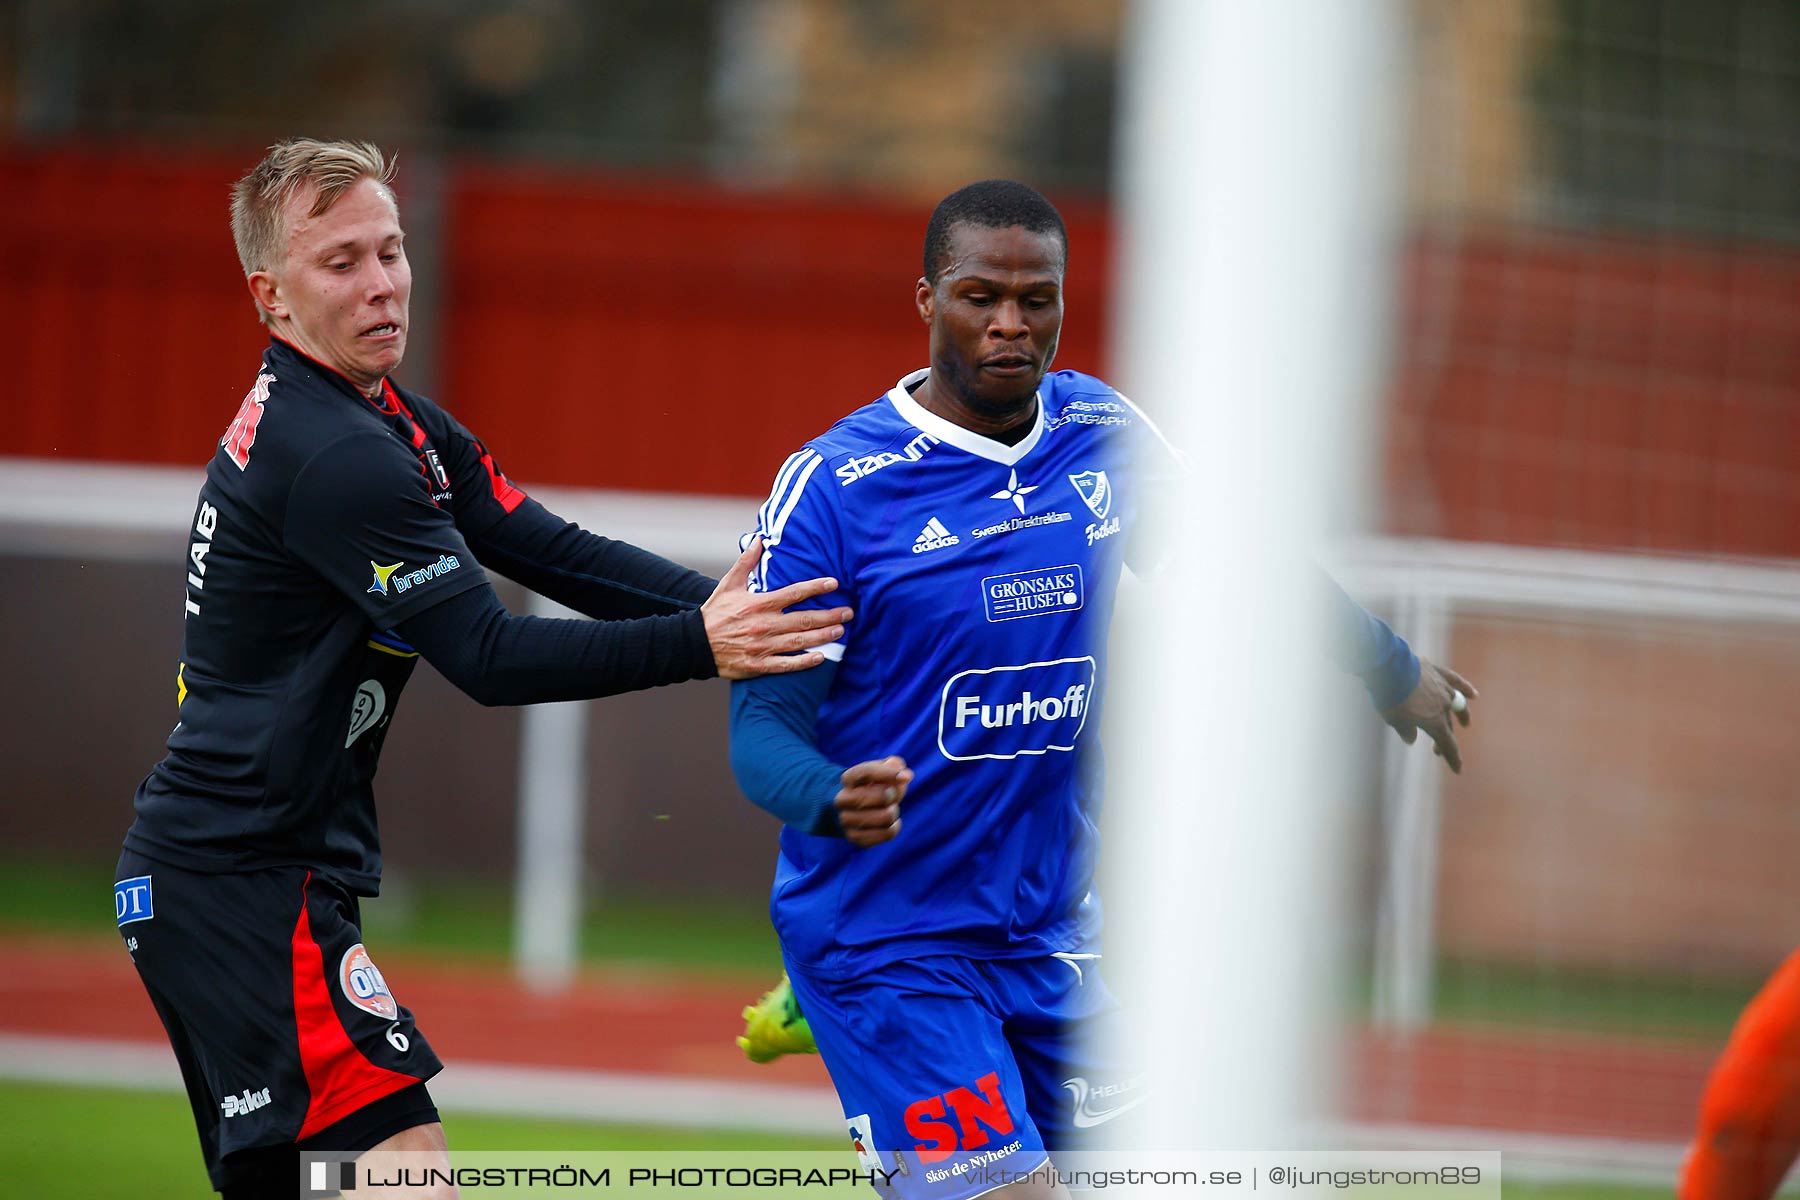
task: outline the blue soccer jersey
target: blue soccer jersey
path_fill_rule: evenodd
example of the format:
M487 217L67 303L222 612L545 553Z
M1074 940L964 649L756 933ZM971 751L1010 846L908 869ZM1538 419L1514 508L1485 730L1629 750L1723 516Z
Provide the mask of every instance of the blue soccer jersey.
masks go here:
M897 753L914 769L899 837L870 849L784 827L771 911L789 961L819 973L846 975L898 959L936 953L1013 957L1089 952L1098 933L1099 907L1091 892L1101 777L1099 734L1109 627L1121 564L1143 565L1134 542L1147 489L1178 474L1178 459L1143 413L1101 380L1066 370L1044 377L1034 424L1023 440L1010 447L931 414L910 395L928 374L920 370L807 444L783 465L758 520L766 552L750 586L765 591L825 575L839 579L842 589L808 603L856 609L844 640L824 649L840 665L817 722L818 749L844 766Z

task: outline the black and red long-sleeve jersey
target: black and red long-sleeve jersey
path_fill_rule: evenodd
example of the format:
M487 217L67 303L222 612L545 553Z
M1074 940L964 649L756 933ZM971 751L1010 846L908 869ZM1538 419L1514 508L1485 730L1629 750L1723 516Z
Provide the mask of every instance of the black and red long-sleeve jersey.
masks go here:
M176 683L180 715L163 758L138 787L127 846L149 857L203 872L301 864L328 872L356 892L375 894L381 862L372 784L386 731L419 653L395 630L446 602L479 589L498 607L478 554L497 569L595 617L621 618L644 665L621 687L585 680L550 687L542 699L613 691L710 675L713 669L699 606L713 581L652 555L563 524L507 480L482 442L432 401L387 383L372 401L341 376L277 338L208 467L187 539L185 633ZM540 622L537 628L598 627L592 622ZM480 613L471 596L457 603Z

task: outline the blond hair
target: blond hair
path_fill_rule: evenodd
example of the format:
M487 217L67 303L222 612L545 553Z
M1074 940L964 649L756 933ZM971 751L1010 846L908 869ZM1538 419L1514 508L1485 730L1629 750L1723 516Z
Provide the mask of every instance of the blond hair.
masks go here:
M320 217L347 191L363 178L374 179L392 197L391 183L397 163L372 143L295 138L275 143L261 161L233 185L230 208L232 232L244 275L273 270L285 254L284 209L296 192L310 183L318 189L308 216ZM258 305L259 317L268 324L268 314Z

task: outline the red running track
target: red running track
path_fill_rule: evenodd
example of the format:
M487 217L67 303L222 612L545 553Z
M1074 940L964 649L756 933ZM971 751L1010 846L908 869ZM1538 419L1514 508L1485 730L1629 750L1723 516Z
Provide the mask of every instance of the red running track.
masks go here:
M1667 1142L1684 1142L1692 1132L1701 1090L1714 1050L1703 1045L1631 1037L1440 1025L1406 1038L1358 1030L1347 1041L1348 1114L1353 1120ZM739 1010L775 978L714 978L635 970L589 972L564 996L535 996L514 982L503 967L386 954L377 961L399 1001L410 1007L442 1059L532 1066L640 1072L779 1084L829 1086L817 1057L787 1058L760 1067L744 1060L732 1041L740 1028ZM122 947L0 933L0 954L12 969L0 974L0 1032L159 1041L163 1034Z

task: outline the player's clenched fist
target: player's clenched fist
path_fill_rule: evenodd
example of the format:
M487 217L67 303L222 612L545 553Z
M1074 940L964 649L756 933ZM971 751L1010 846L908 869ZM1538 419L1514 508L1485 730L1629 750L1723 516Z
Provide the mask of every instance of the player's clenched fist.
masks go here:
M892 839L900 830L900 804L914 774L901 757L890 756L883 759L859 763L845 770L841 778L842 785L834 801L840 823L848 840L858 847L872 846Z
M701 609L718 676L728 679L743 679L766 674L791 672L813 667L825 660L814 648L840 640L844 633L843 624L852 618L852 610L846 607L785 612L789 606L836 589L839 583L830 577L810 580L767 593L750 593L746 588L750 573L762 554L761 538L753 538Z

